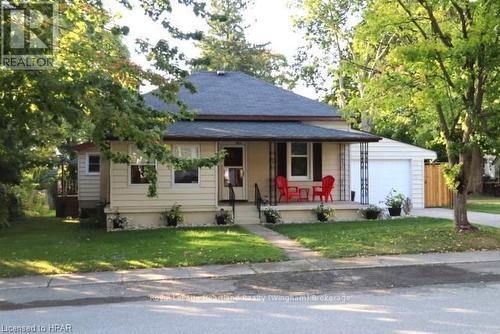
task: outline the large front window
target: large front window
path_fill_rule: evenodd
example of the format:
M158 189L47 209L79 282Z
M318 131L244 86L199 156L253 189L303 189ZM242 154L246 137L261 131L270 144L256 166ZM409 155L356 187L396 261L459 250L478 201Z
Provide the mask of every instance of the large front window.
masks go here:
M288 172L290 180L310 180L310 143L288 143L289 161L288 167Z
M193 168L191 169L182 169L184 170L176 169L174 171L174 184L199 184L199 168ZM199 155L199 147L195 145L177 145L173 147L174 154L178 157L188 159L197 159Z
M156 167L156 162L153 160L149 160L141 153L136 150L132 150L135 152L131 154L130 173L130 184L145 184L149 183L147 176L147 170L152 168L155 169Z

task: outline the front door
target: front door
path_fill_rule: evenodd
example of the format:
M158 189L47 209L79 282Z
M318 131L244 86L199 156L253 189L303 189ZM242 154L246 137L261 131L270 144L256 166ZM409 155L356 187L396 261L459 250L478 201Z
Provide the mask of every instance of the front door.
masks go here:
M223 148L226 152L224 160L222 180L223 194L223 200L229 200L229 183L233 186L236 200L247 200L246 185L245 160L246 154L244 145L224 145Z

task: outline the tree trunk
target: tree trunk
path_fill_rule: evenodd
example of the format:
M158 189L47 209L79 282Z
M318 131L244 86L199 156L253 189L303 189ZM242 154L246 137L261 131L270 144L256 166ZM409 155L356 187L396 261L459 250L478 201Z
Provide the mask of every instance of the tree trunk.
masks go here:
M371 116L370 114L370 110L362 110L360 114L360 128L362 131L371 132L372 130L373 121ZM365 86L361 78L358 83L358 91L360 96L360 100L364 98L364 90Z
M460 153L459 160L462 164L459 173L457 177L458 184L454 198L454 216L455 226L458 231L463 232L475 231L478 230L476 227L472 226L468 220L467 213L467 206L466 208L467 200L468 183L470 176L471 154L465 153Z
M482 192L483 180L483 157L481 149L478 145L474 145L469 152L470 158L469 172L468 173L470 177L468 183L468 189L467 194L479 194Z
M454 197L454 214L455 226L458 231L463 232L472 231L476 231L477 229L476 227L472 226L468 220L467 213L466 205L467 199L467 195L465 191L457 192Z
M360 128L362 131L371 132L372 130L372 119L370 115L369 116L369 111L366 110L361 112L361 121Z

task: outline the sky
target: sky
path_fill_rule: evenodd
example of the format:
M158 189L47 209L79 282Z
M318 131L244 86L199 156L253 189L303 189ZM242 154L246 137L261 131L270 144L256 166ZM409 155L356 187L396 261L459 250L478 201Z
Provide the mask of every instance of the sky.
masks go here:
M269 47L273 52L284 54L291 63L297 49L302 43L302 36L300 32L294 31L292 20L297 11L290 6L291 0L255 0L254 4L248 9L244 16L250 26L246 31L247 39L253 43L270 43ZM125 38L125 43L131 52L132 60L145 68L149 66L146 59L135 51L135 45L134 41L138 38L148 38L152 43L162 38L171 39L162 27L145 16L140 8L129 10L117 5L115 1L108 1L107 6L115 15L119 16L116 21L120 24L130 26L130 33ZM174 4L172 20L172 24L182 30L188 31L199 30L206 31L208 28L202 18L197 18L188 7L182 5ZM174 41L185 54L191 58L199 55L199 50L192 41ZM294 91L299 94L312 98L318 98L313 89L299 85ZM146 92L152 87L143 87Z

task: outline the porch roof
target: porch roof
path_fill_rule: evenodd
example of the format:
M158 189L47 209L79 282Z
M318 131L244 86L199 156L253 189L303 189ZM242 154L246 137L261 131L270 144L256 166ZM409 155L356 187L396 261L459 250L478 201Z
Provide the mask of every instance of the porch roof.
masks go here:
M307 124L300 122L286 121L274 122L264 121L181 121L172 124L167 129L164 136L165 139L174 140L209 140L266 141L305 141L328 142L378 142L381 138L367 133L353 132L326 128Z

